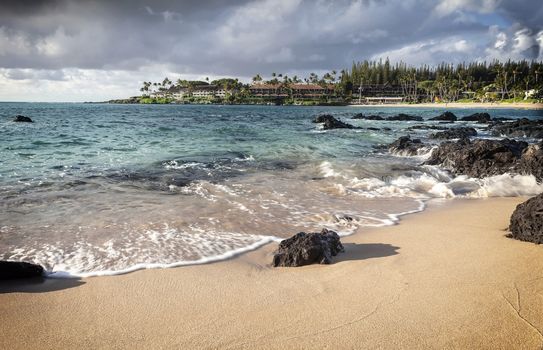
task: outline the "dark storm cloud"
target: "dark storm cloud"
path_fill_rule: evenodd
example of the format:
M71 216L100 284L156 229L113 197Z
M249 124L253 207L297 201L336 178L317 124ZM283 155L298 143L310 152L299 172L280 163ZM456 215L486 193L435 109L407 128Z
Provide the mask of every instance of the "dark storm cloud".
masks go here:
M136 70L147 65L162 64L179 73L251 76L257 72L326 70L348 67L353 60L390 55L393 59L430 60L430 64L443 60L480 59L485 45L493 46L496 34L489 30L489 24L479 21L479 16L495 16L497 22L518 26L514 28L500 28L511 42L492 55L507 55L513 48L513 37L520 29L528 29L533 43L537 43L535 36L541 29L542 7L537 1L459 0L402 0L362 1L348 0L328 1L290 0L226 1L222 0L196 1L71 1L67 0L45 1L4 1L0 2L0 67L8 69L28 69L57 70L65 68L112 70ZM536 58L540 50L537 45L524 52L528 58Z

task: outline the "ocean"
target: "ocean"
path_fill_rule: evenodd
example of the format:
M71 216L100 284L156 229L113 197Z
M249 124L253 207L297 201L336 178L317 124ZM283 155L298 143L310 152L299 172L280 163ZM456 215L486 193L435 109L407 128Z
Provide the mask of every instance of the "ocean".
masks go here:
M290 236L300 231L319 231L325 227L344 235L370 227L396 224L402 215L423 210L428 199L441 198L445 201L458 197L479 198L483 197L530 195L542 192L543 188L532 176L511 176L507 174L482 179L454 176L437 167L421 165L431 151L431 147L413 157L391 154L383 146L406 134L428 141L429 130L406 130L419 122L350 120L357 113L388 116L403 113L429 118L441 114L443 109L423 108L176 105L128 105L37 103L0 103L0 259L21 260L43 264L51 277L78 277L119 274L145 268L169 267L218 261ZM311 121L315 116L327 113L356 126L375 129L347 129L325 130ZM543 112L534 110L493 109L488 111L492 117L543 119ZM479 137L491 138L484 125L458 122L450 126L469 125L478 129ZM11 121L17 113L31 117L35 123L15 123ZM459 117L486 110L479 109L452 110Z

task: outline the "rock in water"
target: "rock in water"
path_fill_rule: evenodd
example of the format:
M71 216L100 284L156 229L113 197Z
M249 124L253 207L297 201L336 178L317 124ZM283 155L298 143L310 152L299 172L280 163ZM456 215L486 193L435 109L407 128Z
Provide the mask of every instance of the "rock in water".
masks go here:
M401 113L395 116L389 117L385 120L392 121L423 121L423 118L419 116L413 116Z
M543 140L538 144L534 144L527 147L523 152L519 163L517 167L518 172L522 174L533 174L540 182L543 178Z
M458 138L459 139L468 137L475 136L477 135L477 131L473 128L467 127L462 127L458 128L450 129L440 132L434 133L430 135L430 138L439 139L454 139Z
M44 270L42 266L34 264L24 262L10 261L0 261L0 280L16 279L25 278L29 278L42 276Z
M31 118L21 115L17 115L13 120L13 122L27 122L31 123L33 122Z
M543 138L543 120L529 120L525 118L511 122L498 123L498 124L492 126L492 134L496 136L500 136L504 135L508 137L525 137L536 138L540 139Z
M474 114L460 118L462 119L459 120L464 121L473 121L479 123L487 123L491 121L491 116L487 113L474 113Z
M319 233L309 233L301 232L285 240L281 241L277 250L274 255L273 262L273 266L278 267L278 266L291 267L302 266L315 263L324 264L330 264L332 257L337 255L339 252L343 252L344 248L340 241L340 236L335 232L324 229Z
M332 129L343 128L352 129L356 128L354 126L343 122L339 120L338 120L331 115L319 115L312 121L315 123L323 123L324 125L323 129L324 128L325 130Z
M431 165L440 165L457 175L466 175L479 178L483 177L503 174L511 171L515 172L518 163L524 150L529 146L526 142L518 141L508 139L498 140L477 140L471 141L467 138L463 138L456 142L445 142L439 145L432 153L426 164Z
M457 120L457 117L451 112L447 111L442 114L436 117L430 119L428 120L435 121L448 121L453 122Z
M509 229L511 232L511 237L519 240L531 242L538 244L543 243L543 194L536 196L517 206L510 219L510 224Z
M398 139L389 145L388 148L389 152L396 154L407 156L413 156L418 154L418 150L424 146L420 139L411 139L409 135L407 136L403 136Z

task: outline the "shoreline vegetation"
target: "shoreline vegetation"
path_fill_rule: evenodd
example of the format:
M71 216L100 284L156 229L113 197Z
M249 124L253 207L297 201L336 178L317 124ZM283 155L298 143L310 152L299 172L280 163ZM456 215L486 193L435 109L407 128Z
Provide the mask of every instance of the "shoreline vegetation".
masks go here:
M416 67L401 62L394 65L388 60L354 62L351 69L335 70L319 75L311 73L305 78L278 73L272 73L270 79L264 79L260 74L256 74L250 83L243 83L237 78L224 78L211 81L207 78L193 81L179 79L174 82L167 77L160 82L145 81L140 89L141 95L124 99L110 100L105 103L170 104L220 104L330 106L362 105L367 106L429 106L433 107L462 105L490 107L505 105L523 108L542 108L543 98L543 62L534 61L476 62L453 64L443 63L437 66L424 65Z

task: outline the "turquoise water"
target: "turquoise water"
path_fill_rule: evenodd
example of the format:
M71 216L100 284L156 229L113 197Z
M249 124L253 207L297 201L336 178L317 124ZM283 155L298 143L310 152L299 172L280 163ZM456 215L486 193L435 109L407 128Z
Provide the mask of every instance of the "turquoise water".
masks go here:
M505 195L524 194L541 190L531 179L506 177L480 180L452 177L439 169L419 166L424 157L401 157L389 154L379 147L407 133L406 128L421 123L348 120L357 113L390 115L406 113L430 118L442 113L441 109L333 107L134 105L11 103L0 103L0 253L0 259L12 258L39 262L52 271L80 275L107 274L147 267L164 267L217 260L297 232L327 227L347 234L362 227L391 224L403 213L421 210L425 199L437 197ZM315 115L327 113L357 126L387 128L391 130L322 130L310 121ZM494 117L542 118L542 111L496 109L488 112ZM29 115L36 123L14 123L10 120L17 114ZM482 110L465 109L453 111L459 117ZM427 131L419 130L410 134L425 138ZM483 138L489 136L476 124Z

